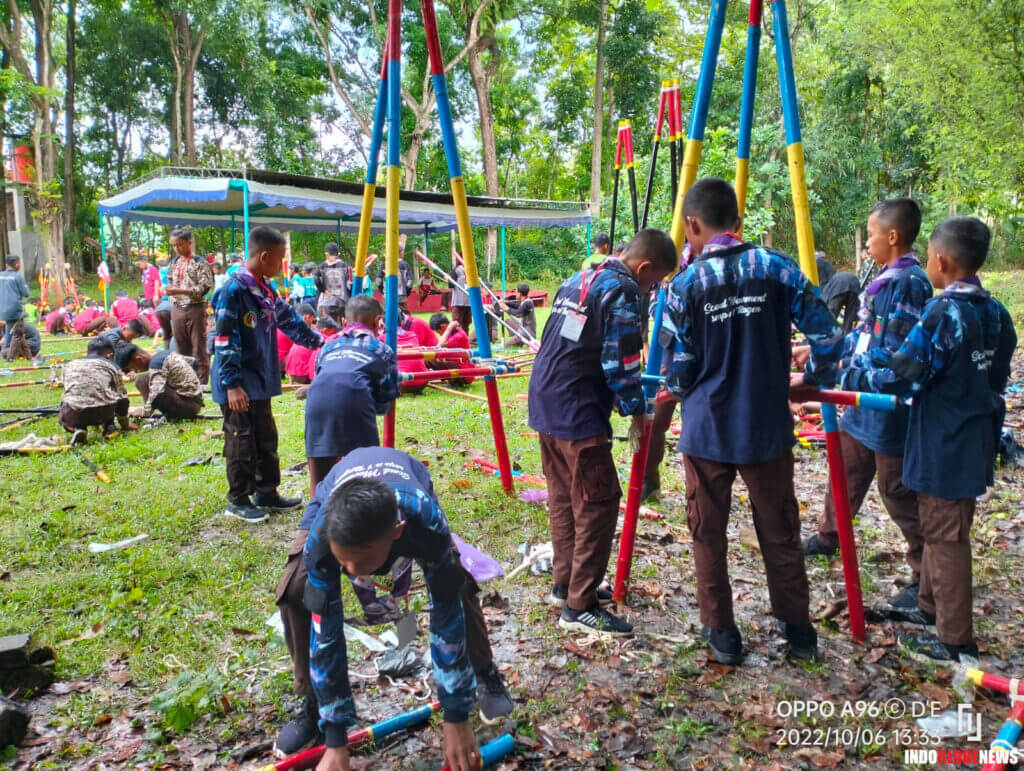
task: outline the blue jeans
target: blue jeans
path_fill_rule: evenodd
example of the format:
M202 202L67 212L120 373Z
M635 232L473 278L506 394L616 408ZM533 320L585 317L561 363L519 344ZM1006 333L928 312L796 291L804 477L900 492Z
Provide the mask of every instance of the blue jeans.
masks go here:
M0 344L0 348L6 349L10 343L10 339L12 334L14 324L23 317L19 316L12 319L4 319L5 323L2 346Z

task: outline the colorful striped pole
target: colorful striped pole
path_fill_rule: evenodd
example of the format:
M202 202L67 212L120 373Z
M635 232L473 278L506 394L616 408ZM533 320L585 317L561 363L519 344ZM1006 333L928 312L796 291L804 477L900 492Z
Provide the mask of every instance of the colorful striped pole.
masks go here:
M785 130L791 189L797 233L799 263L803 271L813 283L818 284L817 268L814 256L814 243L810 217L802 141L792 56L788 34L789 30L785 0L771 0L777 61Z
M433 0L420 0L431 75L437 101L438 115L450 180L451 191L466 274L466 286L477 336L477 342L481 357L488 359L492 356L487 324L482 302L479 279L465 189L454 129ZM495 447L505 491L511 493L514 488L497 385L493 377L486 377L485 384Z
M671 80L667 97L669 136L670 164L670 176L671 200L674 202L678 192L678 176L680 159L679 144L682 135L681 118L676 108L680 98L678 80Z
M1009 763L1018 763L1016 747L1024 727L1024 700L1015 700L1013 704L1009 717L1000 729L996 738L990 746L990 757L983 767L983 771L1003 771Z
M481 767L486 767L495 763L511 752L514 746L514 742L513 737L509 734L504 734L498 738L480 747ZM447 765L443 767L442 771L451 771L451 766Z
M635 164L631 123L629 120L624 120L624 148L625 161L630 191L632 221L634 235L639 231L639 225L637 191L635 173Z
M682 168L682 180L676 199L670 233L680 253L685 239L682 211L683 198L696 179L706 127L706 123L724 25L728 0L713 0L708 25L697 84L690 119Z
M1020 697L1024 696L1024 683L1015 678L1007 678L987 673L977 669L968 668L965 673L966 677L976 685L982 687L1002 693Z
M681 257L686 235L682 226L682 202L686 192L695 180L710 99L715 69L725 18L727 0L714 0L712 7L692 113L683 171L682 185L677 193L671 233L677 251ZM646 407L646 421L638 449L633 455L612 598L617 602L624 602L632 563L637 524L648 457L657 385L648 381L645 385ZM664 284L659 290L651 334L648 358L645 371L648 376L660 376L663 350L659 340L667 293Z
M508 365L457 368L445 370L432 370L420 372L399 373L398 382L403 384L414 383L421 383L439 380L473 377L492 377L496 375L509 374L516 372L518 367Z
M623 133L624 129L624 121L619 121L617 133L616 147L614 167L613 189L610 222L610 228L609 237L613 249L615 242L615 231L617 216L617 205L619 184L623 151L624 147Z
M385 305L385 341L392 350L397 350L398 305L399 217L401 160L400 153L401 123L401 0L388 0L388 28L386 49L387 67L387 114L388 128L387 139L386 200L385 275L384 283ZM395 434L396 408L394 404L384 417L382 444L386 447L395 447Z
M750 0L746 52L739 126L736 162L735 188L741 219L744 215L748 188L751 135L753 121L761 36L762 0ZM739 234L741 238L743 225L741 220Z
M347 738L347 745L350 750L357 749L396 733L427 721L440 709L440 703L436 701L430 704L408 711L374 724L368 727L350 732ZM326 751L326 745L320 745L259 768L258 771L293 771L315 767Z
M357 296L362 293L366 274L366 260L371 229L380 151L382 145L384 125L387 112L387 81L389 29L382 58L382 63L370 143L357 242L353 279L353 295Z
M640 229L646 229L647 225L653 188L654 175L660 140L661 129L664 122L667 97L670 81L662 81L659 99L657 115L654 127L654 133L652 145L652 153L644 197ZM671 120L669 132L671 135Z

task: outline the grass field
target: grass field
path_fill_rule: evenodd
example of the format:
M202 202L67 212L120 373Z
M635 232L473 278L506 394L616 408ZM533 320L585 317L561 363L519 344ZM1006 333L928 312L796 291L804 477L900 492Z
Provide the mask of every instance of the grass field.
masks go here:
M31 632L36 642L56 647L59 681L87 684L49 702L45 725L56 737L47 763L88 766L110 749L110 727L123 718L143 740L122 760L149 766L182 761L201 736L219 764L237 743L270 736L292 705L286 652L265 621L275 610L273 593L299 513L280 514L255 527L222 516L226 486L218 420L162 425L101 441L94 432L84 452L111 477L109 485L99 481L75 454L0 458L0 634ZM545 509L502 494L498 479L466 468L472 451L495 456L485 404L428 390L423 396L404 397L398 402L397 445L428 463L453 531L511 568L518 560L518 544L548 540ZM499 381L506 433L514 466L528 474L541 474L536 438L527 437L526 377ZM285 493L307 496L305 471L287 471L303 460L303 403L288 393L275 401ZM544 608L527 603L508 612L505 642L539 636L566 656ZM670 710L663 723L650 727L670 749L729 727L687 723ZM985 283L1010 306L1019 329L1024 327L1024 272L988 275ZM0 389L0 409L57 405L61 391L43 386ZM518 723L521 734L534 737L541 722L559 711L542 693L526 702ZM684 536L680 466L669 464L662 483L675 508L666 508L678 540ZM53 417L0 433L0 442L37 434L62 435ZM89 542L109 543L143 533L149 538L127 550L93 555ZM521 597L540 597L549 577L517 578ZM84 349L84 344L45 338L43 354ZM629 468L628 445L616 442L616 456L623 484ZM663 577L654 565L639 566L636 579L646 585ZM45 370L2 376L0 382L34 380L47 374ZM614 759L616 751L602 738L593 757ZM615 418L615 433L625 434L625 421ZM479 380L466 392L483 394ZM208 402L205 414L218 414L216 406ZM10 753L9 763L26 761Z

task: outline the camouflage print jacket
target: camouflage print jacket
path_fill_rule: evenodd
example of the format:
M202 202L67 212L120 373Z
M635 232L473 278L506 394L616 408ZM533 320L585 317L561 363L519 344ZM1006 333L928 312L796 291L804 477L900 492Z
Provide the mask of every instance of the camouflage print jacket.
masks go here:
M127 395L121 372L112 361L100 356L91 355L70 362L65 368L63 374L64 392L62 404L72 409L79 410L115 404Z
M170 299L178 307L204 303L206 295L214 285L212 270L204 258L195 254L191 259L186 261L179 256L169 267L168 272L169 288L188 289L189 295L172 295Z
M156 397L168 389L185 398L202 397L202 386L192 365L194 359L175 353L162 351L154 355L150 362L149 369L150 375L149 386L150 392L144 408L144 413L147 417L153 413L153 403Z

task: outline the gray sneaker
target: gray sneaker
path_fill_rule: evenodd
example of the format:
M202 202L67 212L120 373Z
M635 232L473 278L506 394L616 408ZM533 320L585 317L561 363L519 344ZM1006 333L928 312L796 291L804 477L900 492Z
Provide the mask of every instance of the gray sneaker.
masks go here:
M476 694L481 720L488 725L494 725L513 712L514 704L510 695L493 661L486 674L476 676L478 681Z
M266 520L270 517L265 511L252 505L247 500L243 503L234 503L229 501L224 513L227 516L233 517L248 523L258 523Z

